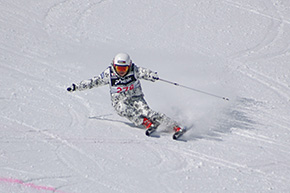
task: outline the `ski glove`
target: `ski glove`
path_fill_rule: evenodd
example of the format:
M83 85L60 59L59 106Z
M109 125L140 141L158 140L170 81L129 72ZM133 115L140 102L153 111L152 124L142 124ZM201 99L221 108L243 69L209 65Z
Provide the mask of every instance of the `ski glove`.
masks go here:
M67 91L72 92L76 90L76 86L73 82L72 86L67 88Z
M151 76L152 78L152 82L153 81L159 80L159 77L156 71L155 74L154 72Z

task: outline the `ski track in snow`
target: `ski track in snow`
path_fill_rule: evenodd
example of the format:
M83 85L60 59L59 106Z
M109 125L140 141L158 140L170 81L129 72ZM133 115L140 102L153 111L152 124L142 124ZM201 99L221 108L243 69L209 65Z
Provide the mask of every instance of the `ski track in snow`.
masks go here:
M284 31L285 25L290 25L290 20L287 20L279 10L275 7L275 3L271 1L267 1L265 4L271 5L272 7L268 9L274 8L274 12L276 13L277 17L275 16L263 13L256 8L249 6L250 5L244 6L243 4L237 3L233 1L224 1L225 4L235 7L239 9L247 11L269 19L273 22L272 23L273 27L269 28L267 33L262 41L257 44L257 45L246 50L241 51L231 56L231 59L235 59L250 58L251 60L251 55L255 55L257 52L258 56L260 54L258 53L264 49L266 49L272 45L278 40L280 40L283 35L284 33L285 35L285 29ZM273 53L267 53L259 56L259 57L265 59L269 59L281 56L282 55L289 53L289 43L288 46L278 52L271 54ZM275 21L277 24L278 22L278 27L276 27ZM272 33L276 33L274 34L272 36Z
M242 165L244 164L237 163L223 159L222 159L205 154L187 149L185 150L183 150L181 154L182 154L184 158L187 157L192 157L196 159L212 163L213 164L219 165L219 166L235 170L236 171L241 173L245 173L246 175L250 175L253 173L258 173L261 177L265 176L269 179L268 180L276 181L280 182L281 180L286 182L289 180L288 179L283 177L272 174L269 174L257 169L249 167L246 165ZM181 151L178 149L175 150L176 154L177 153ZM174 148L172 147L169 149L171 150ZM184 169L186 168L181 168Z
M63 144L72 149L76 151L80 154L86 157L92 161L98 166L101 171L102 169L102 168L99 164L99 163L95 161L96 160L92 158L87 154L77 147L70 143L66 140L54 134L47 131L46 131L36 128L35 127L22 122L20 122L17 120L13 120L9 118L2 116L3 118L9 120L7 121L15 122L20 125L30 128L37 132L41 133L41 134L50 138L51 139L58 141ZM43 141L46 142L47 140Z
M273 140L273 139L266 136L261 135L253 133L249 131L242 131L236 128L231 129L232 133L243 137L248 139L252 140L252 143L257 143L257 141L262 142L263 144L263 146L268 146L266 147L275 149L275 151L280 151L284 153L285 154L290 154L289 147L290 146L286 143L280 142L276 140Z
M279 98L285 101L285 105L289 105L290 97L290 90L289 86L277 81L272 78L247 67L243 69L245 70L239 69L238 71L247 76L255 81L259 82L267 88L273 90L273 92L280 96Z
M256 8L248 6L242 5L244 4L236 3L237 2L226 0L228 1L224 1L225 4L236 7L236 8L244 10L261 16L268 18L272 20L278 21L283 23L283 22L287 24L290 24L290 21L284 18L277 10L277 9L275 10L279 13L279 17L274 17L276 16L269 15L257 10ZM272 3L273 1L269 0L271 1L268 0L269 3ZM274 7L274 3L273 3L273 7Z
M278 16L278 17L273 16L257 11L257 9L253 8L246 8L241 5L233 3L234 2L228 1L226 2L232 4L232 5L237 7L241 9L245 9L249 11L267 18L278 21L282 23L288 24L288 25L290 24L290 20L285 18L282 13L278 10L276 6L280 3L279 2L271 0L269 1L267 1L271 4L272 4Z

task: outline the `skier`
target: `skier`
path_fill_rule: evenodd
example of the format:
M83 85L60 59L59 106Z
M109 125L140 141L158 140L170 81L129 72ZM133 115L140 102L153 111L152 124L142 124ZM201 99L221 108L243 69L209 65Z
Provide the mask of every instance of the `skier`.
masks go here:
M174 121L162 113L157 112L151 109L148 105L144 98L144 96L139 79L143 79L148 80L154 82L160 78L157 73L143 67L139 67L133 63L130 57L127 53L118 53L113 59L111 65L98 76L94 77L94 78L82 81L78 84L73 84L67 88L67 91L72 92L78 90L80 91L109 84L110 86L111 99L112 105L120 116L125 117L137 126L143 125L146 129L146 135L150 136L149 135L155 131L160 124L164 124L168 127L170 127L174 130L175 134L183 133L186 129L183 129ZM173 136L174 140L176 138Z

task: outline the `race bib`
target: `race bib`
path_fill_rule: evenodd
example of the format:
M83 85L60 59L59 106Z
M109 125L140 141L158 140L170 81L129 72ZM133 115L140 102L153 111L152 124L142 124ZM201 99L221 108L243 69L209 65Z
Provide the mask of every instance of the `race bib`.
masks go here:
M136 81L132 84L131 84L124 86L119 86L111 87L111 93L118 93L131 91L138 87L139 86L139 82L137 81Z

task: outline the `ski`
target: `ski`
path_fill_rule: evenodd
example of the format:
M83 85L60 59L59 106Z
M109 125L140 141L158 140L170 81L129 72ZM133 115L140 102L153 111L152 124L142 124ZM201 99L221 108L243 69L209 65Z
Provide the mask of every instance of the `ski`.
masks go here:
M157 127L151 127L147 129L145 133L147 136L151 136L153 132L154 133L157 129Z
M155 135L155 133L157 129L157 127L152 127L148 129L147 129L145 133L147 137L148 136L151 137L155 137L159 138L160 137L159 135ZM172 137L173 139L174 140L180 140L180 137L184 136L183 135L187 130L184 128L174 133Z

